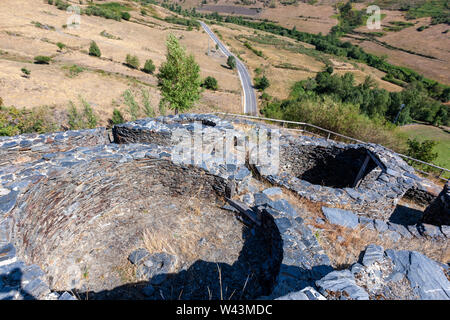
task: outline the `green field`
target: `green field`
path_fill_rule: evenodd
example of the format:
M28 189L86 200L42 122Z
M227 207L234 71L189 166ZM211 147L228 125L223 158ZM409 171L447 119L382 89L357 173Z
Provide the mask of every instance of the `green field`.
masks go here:
M438 153L438 157L433 163L437 165L445 168L450 169L450 135L449 131L432 126L428 125L416 124L401 127L400 131L406 134L410 138L415 138L420 141L427 140L432 140L438 142L433 151Z

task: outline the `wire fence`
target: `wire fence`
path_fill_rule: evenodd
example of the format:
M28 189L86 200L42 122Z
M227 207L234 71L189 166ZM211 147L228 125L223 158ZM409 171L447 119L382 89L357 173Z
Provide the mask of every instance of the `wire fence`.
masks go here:
M250 119L268 122L281 123L284 128L288 130L310 134L315 136L324 137L328 140L330 139L345 142L347 141L366 144L366 142L325 129L308 123L276 119L255 116L217 112L214 114L230 117L237 117ZM441 180L446 181L450 178L450 169L439 167L439 166L416 159L409 156L398 153L388 148L384 147L386 149L398 155L404 159L419 172L427 176L432 176ZM288 126L295 126L298 128L286 127Z

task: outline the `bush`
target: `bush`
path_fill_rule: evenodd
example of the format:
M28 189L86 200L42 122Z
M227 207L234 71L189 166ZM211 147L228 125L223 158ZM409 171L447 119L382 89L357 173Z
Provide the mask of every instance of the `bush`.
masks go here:
M121 113L118 109L115 108L113 111L113 114L111 120L110 118L110 122L113 126L114 125L120 124L125 122L125 121Z
M151 74L155 71L156 68L152 60L150 59L146 60L144 67L142 70L143 72Z
M216 90L218 89L218 84L217 79L213 78L215 77L207 76L203 82L202 87L207 88L205 89Z
M81 97L80 98L83 107L80 113L75 105L72 101L69 102L68 119L69 128L72 130L89 129L96 128L98 121L98 119L89 103Z
M29 77L29 76L31 73L31 71L26 68L21 68L22 73L26 76L24 77Z
M261 91L263 91L270 86L270 83L266 76L265 75L261 78L256 78L254 79L255 87L256 88Z
M46 106L37 107L30 109L18 109L14 107L8 107L0 106L0 136L9 136L27 133L42 133L56 131L60 129L54 119L52 110Z
M127 21L129 21L131 17L131 16L128 12L124 11L125 12L121 12L121 18Z
M101 52L98 46L95 41L92 41L90 45L89 51L89 55L97 57L101 57Z
M227 64L230 68L231 69L235 69L236 67L236 60L234 56L229 56L227 60Z
M51 61L51 57L45 56L38 56L34 57L34 63L39 64L49 64Z
M66 49L66 45L60 42L59 42L56 44L60 51L64 49L65 47Z
M433 148L437 145L436 141L429 140L425 140L422 142L420 142L416 139L410 140L412 139L408 139L407 144L408 144L408 148L407 155L414 158L425 162L429 162L429 163L436 159L438 155L437 153L433 153Z
M137 56L134 56L130 54L127 54L126 59L126 65L129 67L134 69L138 69L140 64L139 60Z

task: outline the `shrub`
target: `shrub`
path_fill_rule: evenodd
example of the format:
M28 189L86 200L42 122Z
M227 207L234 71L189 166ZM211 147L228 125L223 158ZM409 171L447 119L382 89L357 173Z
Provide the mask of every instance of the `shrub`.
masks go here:
M270 86L270 83L266 76L265 75L261 78L256 78L254 79L255 87L256 88L259 90L263 91Z
M227 60L227 64L230 68L231 69L235 69L236 67L236 60L234 56L229 56Z
M129 21L131 17L131 16L128 12L124 11L125 12L121 12L121 18L127 21Z
M129 67L134 69L138 69L140 64L139 60L137 56L134 56L130 54L127 54L126 59L126 65Z
M60 51L62 51L65 47L66 49L66 45L60 42L59 42L56 44Z
M8 107L0 106L0 136L9 136L27 133L44 133L58 130L59 128L54 119L52 110L47 106L35 107L31 109L18 109L14 107Z
M113 113L112 117L110 121L110 123L114 125L124 123L125 121L121 113L118 109L115 108L113 111Z
M51 61L51 57L45 56L38 56L34 57L34 63L39 64L49 64Z
M136 102L132 93L128 88L123 94L124 99L124 103L128 106L129 110L128 110L131 117L131 121L136 121L134 120L138 119L140 112L140 108L137 102Z
M433 153L433 149L436 145L437 143L436 141L428 140L424 140L423 142L419 142L416 138L412 139L414 140L408 139L407 143L408 145L407 155L416 159L421 160L427 162L431 162L436 159L438 155L437 153Z
M143 72L151 74L155 71L156 68L152 60L150 59L146 60L144 67L142 70Z
M147 90L142 89L142 101L144 108L144 114L148 117L154 117L155 115L155 113L152 107L151 106L149 98L149 94Z
M216 79L214 77L208 76L208 78L207 76L203 82L202 87L207 88L205 89L216 90L218 89L218 83Z
M101 52L98 46L95 41L92 41L90 45L89 51L89 55L97 57L101 57Z
M88 129L87 128L91 129L97 127L98 119L89 103L81 97L80 98L83 107L80 113L77 108L73 102L69 100L68 120L69 128L72 130Z
M31 71L26 68L21 68L21 70L24 75L24 76L28 78L31 73Z

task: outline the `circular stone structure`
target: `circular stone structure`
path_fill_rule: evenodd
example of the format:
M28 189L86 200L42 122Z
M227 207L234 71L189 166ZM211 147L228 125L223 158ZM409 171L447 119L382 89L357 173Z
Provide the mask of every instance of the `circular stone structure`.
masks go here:
M333 269L317 239L290 203L285 198L270 199L251 187L252 174L258 173L268 181L294 191L301 196L316 201L352 206L367 215L384 216L405 192L419 186L421 179L397 156L377 145L347 145L306 137L281 136L279 174L264 175L262 168L237 161L236 157L221 154L219 147L200 149L201 160L186 164L178 159L180 133L193 133L200 127L203 141L216 137L223 138L232 132L234 149L247 155L246 147L254 145L238 140L246 134L240 125L247 124L258 130L267 128L263 125L242 121L230 121L211 115L179 115L152 119L144 119L113 127L114 143L110 143L104 128L39 135L25 135L0 139L0 200L0 299L74 299L67 291L75 291L81 299L271 299L281 297L311 286ZM243 194L258 201L250 207L236 199ZM182 143L196 142L189 138Z

